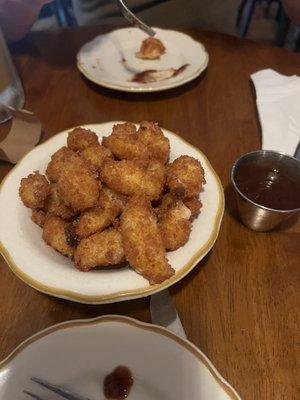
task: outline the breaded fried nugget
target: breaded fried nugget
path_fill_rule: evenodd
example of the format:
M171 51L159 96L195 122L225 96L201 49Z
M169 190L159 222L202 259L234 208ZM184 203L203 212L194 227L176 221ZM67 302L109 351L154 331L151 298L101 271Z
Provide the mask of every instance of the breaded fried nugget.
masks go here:
M140 127L138 131L139 139L147 148L150 158L154 158L160 161L165 164L168 160L170 151L170 146L169 139L165 137L162 131L156 123L146 121L140 122Z
M126 122L128 123L114 125L112 133L108 137L104 137L102 141L103 146L107 147L118 159L125 159L129 160L136 159L144 159L149 157L146 145L139 140L139 136L136 132L136 128L134 124Z
M57 182L59 179L62 171L63 171L66 164L71 164L78 167L78 169L87 168L82 158L77 154L68 148L67 147L63 147L57 151L52 155L51 160L48 165L46 171L46 175L51 182Z
M156 182L157 192L158 194L156 198L154 199L158 199L161 195L163 191L165 183L166 177L166 170L165 166L159 161L154 159L149 161L146 167L146 172L148 177L153 184Z
M191 197L193 198L185 198L183 201L184 204L188 207L191 212L191 215L190 220L193 221L199 214L202 207L202 203L200 199L196 197Z
M51 214L46 217L44 224L42 237L47 244L52 247L59 252L64 255L71 258L73 255L73 248L68 243L67 237L67 233L68 223L59 217Z
M42 227L44 226L44 224L46 217L46 213L44 211L40 210L34 210L32 211L31 220L39 226Z
M149 280L150 284L154 284L161 283L173 275L174 271L169 264L166 257L165 249L159 228L152 208L150 204L146 199L133 197L129 202L121 216L120 227L123 239L123 245L126 259L135 271L139 273L145 278Z
M195 197L199 195L202 186L205 182L204 175L204 171L202 167L200 162L196 159L187 155L183 155L178 158L171 163L167 168L167 175L166 182L167 186L170 190L173 195L179 198L184 198Z
M143 59L149 59L151 60L160 58L161 55L165 53L165 48L163 44L159 39L151 37L144 39L143 41L140 48L139 52L136 53L136 57Z
M94 145L96 146L91 146L84 149L80 154L91 166L95 171L100 171L101 168L104 162L109 159L113 159L113 155L109 149L101 145Z
M119 231L113 228L111 228L101 232L93 234L87 238L81 240L74 253L74 260L76 267L82 271L88 271L96 267L115 265L125 261L121 235Z
M59 195L58 192L57 184L53 183L50 185L51 191L50 195L47 198L45 202L44 209L47 213L51 213L60 217L65 220L69 220L73 218L76 214L71 207L68 207L63 201Z
M76 152L77 151L81 151L88 147L98 145L99 143L98 137L95 132L79 127L77 127L68 133L67 144L70 149Z
M125 136L136 133L136 127L133 123L129 122L125 122L120 124L115 124L113 127L112 134L123 135Z
M61 172L59 181L57 183L58 194L65 204L70 207L76 212L82 211L95 206L97 203L101 186L100 182L96 180L88 170L84 169L80 170L72 164L67 163Z
M178 199L174 197L171 193L165 193L161 199L160 198L159 204L154 210L159 220L171 207L171 206L175 204Z
M155 207L155 211L159 219L161 218L163 214L169 210L172 206L178 202L178 198L174 196L170 193L166 193L162 198L160 203L156 209ZM196 197L191 197L193 198L186 198L182 199L183 202L186 207L188 207L191 212L190 221L192 221L199 215L202 204L200 200Z
M147 197L151 200L158 199L163 190L165 179L165 168L161 163L155 160L149 161L147 169L146 167L138 162L130 160L123 160L119 161L107 161L100 172L100 179L114 190L128 196L138 195Z
M29 174L27 178L22 178L20 183L19 194L24 205L29 208L34 209L38 209L43 208L45 200L50 193L50 185L45 176L40 174L37 170L33 174Z
M89 236L96 232L100 232L112 224L115 219L119 216L122 211L124 207L123 201L122 197L115 192L105 186L100 192L99 198L97 206L82 213L76 225L76 233L80 238Z
M168 250L175 250L184 245L188 240L190 235L191 229L191 224L190 220L191 214L190 210L187 208L181 200L176 201L166 212L161 215L159 222L159 226L165 247Z

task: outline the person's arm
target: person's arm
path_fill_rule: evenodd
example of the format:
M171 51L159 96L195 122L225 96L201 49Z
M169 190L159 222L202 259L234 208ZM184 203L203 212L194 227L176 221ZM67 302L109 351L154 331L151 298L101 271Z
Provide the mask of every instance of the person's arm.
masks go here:
M44 4L51 2L51 0L0 0L0 25L6 39L10 42L17 41L24 37L38 17L41 9Z
M300 1L298 0L282 0L282 3L285 11L290 20L297 25L300 25Z

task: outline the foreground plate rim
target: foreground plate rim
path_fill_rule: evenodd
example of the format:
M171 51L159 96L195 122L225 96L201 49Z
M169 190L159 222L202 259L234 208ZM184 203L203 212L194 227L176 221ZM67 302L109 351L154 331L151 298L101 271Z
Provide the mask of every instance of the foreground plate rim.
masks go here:
M218 236L221 224L225 206L224 191L220 180L206 156L195 146L191 144L183 138L175 133L166 129L162 128L165 131L176 137L191 148L200 153L207 163L208 168L214 177L218 186L219 202L212 230L205 244L196 251L186 264L168 280L160 284L150 285L145 289L138 289L116 292L112 294L100 295L88 295L73 291L46 285L33 278L14 262L13 257L6 248L4 244L0 241L0 252L14 274L31 287L43 293L57 297L81 303L92 304L103 304L145 297L153 294L169 287L185 277L205 256L212 248ZM76 126L62 131L56 134L37 146L22 157L18 162L4 178L0 185L0 195L7 179L9 179L10 174L17 169L24 159L29 156L32 151L46 145L57 136L65 133L75 128ZM82 127L89 127L92 125L103 125L108 123L115 124L123 121L108 121L103 123L79 125Z
M168 329L161 326L143 322L127 316L109 314L98 317L87 319L76 319L62 322L51 326L34 334L22 342L4 359L0 363L0 371L9 365L14 359L18 357L20 353L30 347L34 343L41 339L46 337L58 331L70 328L79 327L86 327L92 325L99 325L102 323L116 322L131 326L167 337L197 358L209 371L213 378L232 400L242 400L237 392L223 377L206 355L201 350L188 340L177 335Z
M103 80L98 80L94 77L85 69L80 60L80 54L84 46L90 43L98 37L108 35L115 31L134 29L129 27L130 28L122 28L118 29L102 34L97 35L91 40L85 43L79 50L76 57L76 61L77 67L82 74L88 79L92 82L98 85L110 89L130 93L147 93L158 92L172 89L183 85L195 79L207 68L209 60L209 56L203 44L188 34L180 31L169 29L165 29L159 28L159 29L172 32L179 33L188 37L192 41L198 44L202 49L205 54L205 60L201 66L192 74L178 81L171 83L167 79L166 82L168 82L157 87L135 86L130 87L113 83Z

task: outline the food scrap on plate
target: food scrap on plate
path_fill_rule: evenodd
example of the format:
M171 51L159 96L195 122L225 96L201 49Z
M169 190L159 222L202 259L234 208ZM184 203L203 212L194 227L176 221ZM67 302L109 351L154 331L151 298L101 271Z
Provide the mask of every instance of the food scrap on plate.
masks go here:
M170 278L175 272L167 259L167 251L175 250L184 245L189 239L193 220L199 215L202 205L199 196L205 182L204 171L199 161L184 154L169 164L170 142L156 123L144 121L138 127L130 122L115 125L109 136L103 138L101 144L95 132L77 127L68 134L67 145L57 150L51 157L44 175L36 171L21 180L19 194L25 206L32 210L32 221L43 229L42 236L44 242L63 255L71 259L79 270L87 271L97 268L115 268L127 262L131 268L148 280L150 284L159 284Z
M138 58L151 60L155 59L159 59L161 55L165 53L166 49L162 42L159 39L150 37L142 41L142 43L140 49L136 54L137 59Z

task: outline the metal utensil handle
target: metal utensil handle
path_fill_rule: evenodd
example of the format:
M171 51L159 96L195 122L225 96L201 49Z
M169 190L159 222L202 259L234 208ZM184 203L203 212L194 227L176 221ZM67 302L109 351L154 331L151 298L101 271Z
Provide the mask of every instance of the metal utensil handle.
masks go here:
M120 10L123 15L128 21L134 25L135 25L143 31L150 36L155 36L156 32L150 27L144 23L131 12L124 3L123 0L118 0L117 3Z

